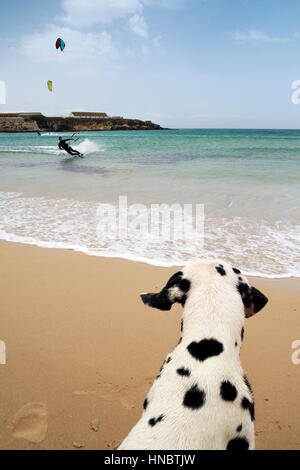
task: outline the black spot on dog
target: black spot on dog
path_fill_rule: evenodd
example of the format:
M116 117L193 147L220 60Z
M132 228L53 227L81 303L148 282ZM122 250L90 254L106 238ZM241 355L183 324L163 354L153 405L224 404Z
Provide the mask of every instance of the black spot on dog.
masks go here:
M248 380L246 375L244 375L243 378L244 382L248 388L249 391L251 395L253 395L253 391L251 385Z
M249 411L251 417L251 421L253 421L255 420L255 416L254 403L249 401L249 399L245 397L242 398L241 404L242 408Z
M236 388L231 382L227 381L223 381L221 384L220 389L220 394L223 400L228 401L233 401L235 400L237 396L237 392Z
M248 308L250 307L252 302L250 294L250 288L248 284L244 282L240 282L237 286L237 288L241 296L245 307Z
M183 321L181 318L181 336L178 343L179 345L182 341L182 337L183 329Z
M242 430L242 424L241 424L237 427L236 431L238 432L241 432Z
M249 444L248 440L244 437L236 437L228 442L227 446L227 450L230 451L245 451L249 449Z
M243 281L243 279L240 275L238 278L239 281Z
M164 416L163 414L161 415L157 418L152 418L148 421L149 425L153 427L154 426L159 422L161 422L163 420Z
M226 274L226 272L223 266L224 265L220 265L215 267L217 271L221 276L225 276Z
M179 284L179 288L184 292L188 292L189 291L191 286L191 282L187 279L182 279Z
M223 344L213 338L208 339L204 339L199 342L193 342L188 345L187 348L190 354L196 359L200 361L203 361L213 356L217 356L223 352Z
M164 368L165 363L167 362L165 360L160 368L159 374L157 375L157 379L161 377L161 374Z
M244 337L244 327L242 327L241 332L241 341L243 341Z
M146 398L143 404L143 409L146 410L149 403L148 398Z
M163 363L161 367L158 376L157 374L157 379L161 377L161 374L164 369L165 364L168 364L172 359L172 358L170 355Z
M184 294L181 299L182 300L178 300L179 304L180 302L181 304L184 308L187 299L187 295L185 294Z
M248 284L243 282L241 282L237 285L238 291L239 291L241 295L247 294L248 293L250 289Z
M239 274L241 274L241 271L238 269L233 267L232 269L234 273Z
M201 408L204 405L206 396L204 391L199 389L197 385L195 384L187 391L184 397L183 404L186 407L190 408L194 410Z
M185 376L190 376L191 373L189 369L182 367L180 368L178 368L177 371L178 375Z

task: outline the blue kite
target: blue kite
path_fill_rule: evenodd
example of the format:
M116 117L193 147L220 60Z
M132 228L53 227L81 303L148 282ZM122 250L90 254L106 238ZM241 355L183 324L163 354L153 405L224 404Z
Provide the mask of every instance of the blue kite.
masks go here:
M65 46L65 42L60 38L58 38L56 42L56 49L59 49L60 48L62 52L64 50Z

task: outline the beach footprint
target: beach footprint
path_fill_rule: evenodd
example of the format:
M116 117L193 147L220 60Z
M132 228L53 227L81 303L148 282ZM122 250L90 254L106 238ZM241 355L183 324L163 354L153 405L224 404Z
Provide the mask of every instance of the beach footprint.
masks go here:
M128 385L120 386L111 382L106 382L100 375L100 381L96 384L92 386L85 390L78 390L73 392L73 395L81 396L88 395L93 395L99 398L103 399L107 401L119 401L122 406L127 409L134 408L140 403L150 384L152 384L153 378L146 378L136 383Z
M105 442L105 445L107 449L112 450L117 450L120 445L122 442L122 440L114 440L110 442Z
M13 437L18 439L21 438L33 443L40 443L45 439L48 427L48 411L45 405L38 403L28 403L18 410L14 417L12 422L13 428Z

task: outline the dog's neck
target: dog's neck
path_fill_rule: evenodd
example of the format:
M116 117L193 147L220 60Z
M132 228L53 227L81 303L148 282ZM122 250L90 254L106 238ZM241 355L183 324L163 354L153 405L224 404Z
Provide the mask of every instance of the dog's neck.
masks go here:
M239 346L241 342L241 331L244 325L244 309L240 294L229 286L225 289L220 290L214 285L210 286L202 287L191 293L186 302L182 318L183 320L183 329L182 336L185 341L199 341L204 338L213 338L221 340L224 343L230 343L237 341Z

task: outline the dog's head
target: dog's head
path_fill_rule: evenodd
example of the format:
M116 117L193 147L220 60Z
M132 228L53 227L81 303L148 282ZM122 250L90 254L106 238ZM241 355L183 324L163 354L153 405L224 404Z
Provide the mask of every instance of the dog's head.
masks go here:
M212 282L215 284L228 286L240 294L244 307L246 318L250 317L261 310L266 304L268 300L261 292L251 285L239 269L222 261L205 261L191 264L187 266L181 271L175 273L159 293L145 293L141 294L141 298L145 305L162 310L169 310L176 301L184 306L187 300L193 291L206 283L208 284Z

